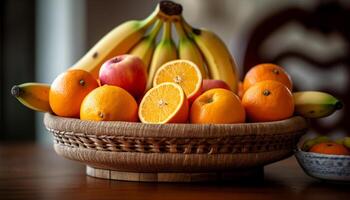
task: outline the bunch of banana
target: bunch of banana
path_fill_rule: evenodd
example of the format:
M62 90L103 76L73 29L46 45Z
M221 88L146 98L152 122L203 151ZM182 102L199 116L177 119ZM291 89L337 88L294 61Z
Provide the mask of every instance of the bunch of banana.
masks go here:
M143 45L143 39L139 44L135 45L139 52L148 52L143 54L147 54L147 58L140 56L148 67L148 78L147 89L151 88L154 75L159 67L166 62L176 59L185 59L194 62L198 67L203 77L223 80L229 85L232 91L237 92L238 80L235 63L228 49L222 40L214 33L204 29L194 29L186 22L180 14L169 17L164 17L164 15L159 15L164 24L163 35L155 49L151 60L149 60L153 48L148 45ZM179 39L177 49L171 35L171 24L175 24L176 31ZM135 53L134 49L128 53L136 55L141 53Z
M177 20L176 22L175 20L175 25L178 37L179 37L178 48L179 59L189 60L196 64L201 72L203 78L208 78L207 71L205 66L205 62L200 51L197 46L192 39L188 37L184 30L183 26L179 20Z
M197 29L192 27L181 17L181 21L185 29L187 34L193 39L201 51L204 57L207 64L208 72L209 77L213 79L217 79L225 81L235 93L237 93L238 85L238 77L236 69L236 65L228 49L222 40L214 33L208 30L204 29Z
M137 45L132 48L129 54L131 54L136 56L140 58L144 63L147 68L146 69L148 72L148 67L150 64L152 57L156 44L156 38L161 27L163 23L161 20L158 20L148 35L143 38Z
M146 49L151 48L147 43L151 44L153 39L157 36L160 26L159 22L155 25L153 33L147 38L143 38L149 27L156 22L158 18L169 19L174 19L181 14L183 8L179 5L169 1L163 1L158 4L153 12L146 18L142 20L131 20L123 23L112 30L101 39L76 63L69 69L81 69L90 72L97 79L101 65L107 60L118 55L125 54L129 52L134 46L134 53L137 54L141 53L142 49ZM140 55L145 57L143 58L147 60L147 55ZM151 50L146 53L148 55ZM140 42L141 40L141 44L137 44ZM139 47L135 47L136 44Z
M177 59L177 51L176 46L171 36L171 25L170 21L164 21L164 25L163 34L161 39L159 43L156 47L152 57L151 63L149 67L147 85L147 89L149 89L152 87L153 79L154 76L159 67L165 63L169 61Z
M319 118L328 116L335 112L335 111L340 109L343 107L342 103L338 99L331 95L327 93L316 91L305 91L301 92L297 92L293 93L295 108L295 113L307 118Z

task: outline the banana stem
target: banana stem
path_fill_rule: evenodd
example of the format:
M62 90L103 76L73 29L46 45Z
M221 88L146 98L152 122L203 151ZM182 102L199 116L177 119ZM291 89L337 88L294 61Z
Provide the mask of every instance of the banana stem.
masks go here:
M179 21L175 21L175 24L174 22L176 29L177 33L180 39L183 38L187 37L187 34L186 34L182 25Z
M157 4L156 8L152 13L152 14L145 19L141 21L141 26L143 26L147 27L154 23L154 21L157 19L155 18L161 17L167 19L175 19L180 18L182 11L182 6L179 4L175 3L171 1L161 1L161 2Z
M162 18L169 20L179 19L182 13L182 9L183 10L181 5L171 1L161 1L159 4L159 10L160 8L159 16Z
M184 29L187 33L187 34L191 34L192 33L192 29L191 25L189 25L185 19L183 17L182 15L180 20L182 25Z
M181 19L179 20L183 23L181 23L184 28L185 32L191 37L193 37L193 35L199 35L201 34L201 30L193 27L189 24L188 23L181 15Z
M163 31L162 40L171 40L171 25L170 21L165 21L164 23L164 27Z
M158 4L153 12L146 18L142 20L140 24L142 25L140 26L147 27L148 27L154 23L158 16L160 12L159 4Z
M152 28L152 30L150 32L148 38L149 36L150 40L154 40L157 36L159 32L161 27L163 24L162 20L158 19L155 24Z

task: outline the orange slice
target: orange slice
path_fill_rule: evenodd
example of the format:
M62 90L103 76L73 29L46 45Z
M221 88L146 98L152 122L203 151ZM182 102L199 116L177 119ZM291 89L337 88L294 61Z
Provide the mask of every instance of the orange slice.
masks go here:
M200 71L198 67L193 62L186 60L175 60L166 63L159 68L154 77L153 82L153 86L155 86L165 82L171 82L176 83L180 85L184 91L189 101L192 102L196 97L200 95L202 86L202 76Z
M182 88L178 84L167 82L158 85L150 89L144 96L140 103L138 112L141 122L146 123L162 124L167 123L183 123L187 121L188 117L189 108L187 99L185 94Z

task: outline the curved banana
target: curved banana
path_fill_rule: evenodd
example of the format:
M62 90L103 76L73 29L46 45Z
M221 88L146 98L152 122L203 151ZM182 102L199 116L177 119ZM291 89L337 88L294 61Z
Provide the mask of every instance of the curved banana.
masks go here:
M147 30L156 20L159 13L159 4L153 13L144 20L133 20L125 22L115 28L106 35L81 58L78 62L73 65L70 69L81 69L89 72L97 79L101 65L107 60L115 56L127 53L132 47L140 41Z
M156 38L161 27L163 22L159 19L158 20L148 35L143 38L135 47L133 47L129 54L137 56L143 61L146 67L146 71L148 71L148 68L150 64L152 57L156 44Z
M207 75L207 71L205 67L205 63L201 54L201 53L196 45L192 40L192 39L188 37L183 28L181 22L178 20L174 23L176 28L177 34L179 37L178 50L179 58L182 59L189 60L196 64L201 72L203 79L208 77Z
M147 90L151 88L152 86L154 76L159 67L163 64L169 61L177 59L177 51L176 46L171 36L171 23L168 21L164 21L164 26L162 38L156 48L153 54L151 64L149 70L147 84Z
M237 93L238 85L238 77L235 63L228 49L222 40L214 33L210 31L203 29L198 29L192 28L182 17L182 23L185 29L187 34L193 39L201 51L207 64L209 74L211 79L217 79L225 81L230 87L233 92Z
M315 91L304 91L302 92L297 92L293 93L295 108L295 112L300 115L307 118L318 118L325 117L333 113L337 110L342 108L343 104L338 99L331 95L327 93Z
M51 112L51 110L49 102L49 97L50 85L41 83L23 83L25 84L17 85L13 86L11 90L11 94L15 97L25 106L33 110L34 110L42 112Z

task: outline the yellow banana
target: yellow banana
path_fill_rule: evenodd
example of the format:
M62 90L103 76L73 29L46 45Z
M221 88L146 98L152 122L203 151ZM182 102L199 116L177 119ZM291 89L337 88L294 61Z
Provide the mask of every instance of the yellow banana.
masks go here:
M331 95L327 93L315 91L304 91L302 92L297 92L293 93L295 108L295 112L300 115L307 118L318 118L325 117L333 113L337 110L342 108L342 104L338 99Z
M192 39L188 37L183 28L181 23L178 19L175 23L176 30L179 37L178 52L180 60L181 59L189 60L196 64L201 72L203 78L207 78L207 72L205 68L205 64L202 56L201 53L196 45L192 40Z
M313 146L320 143L327 142L331 142L331 139L326 136L318 136L318 137L311 139L306 140L303 144L302 148L301 149L305 151L309 151L312 147Z
M345 137L343 141L343 145L347 147L348 148L350 148L350 137Z
M115 28L106 35L81 58L78 62L73 65L70 69L81 69L89 72L97 79L101 65L107 60L115 56L127 53L132 47L140 41L147 30L156 20L159 13L159 6L157 6L154 12L144 20L131 20L123 23Z
M226 82L230 87L233 92L237 93L238 85L238 77L236 69L236 65L228 49L222 40L214 33L210 31L203 29L197 29L193 28L182 19L182 23L185 29L187 34L193 39L201 51L207 64L207 66L210 78L222 80Z
M148 35L143 38L135 47L133 47L129 54L137 56L143 61L146 67L146 71L148 71L148 70L152 57L156 44L156 39L159 31L162 25L162 22L159 18L158 20Z
M339 138L334 141L337 143L343 145L348 148L350 149L350 137L346 137L342 138Z
M50 112L51 110L49 102L49 97L50 85L41 83L23 83L25 84L17 85L13 86L11 90L11 94L15 97L25 106L33 110L39 111L42 112Z
M147 84L147 89L150 89L152 86L154 75L160 66L165 63L169 61L177 59L177 53L176 46L171 36L171 25L170 21L165 21L164 24L163 34L161 39L154 52L149 70Z

